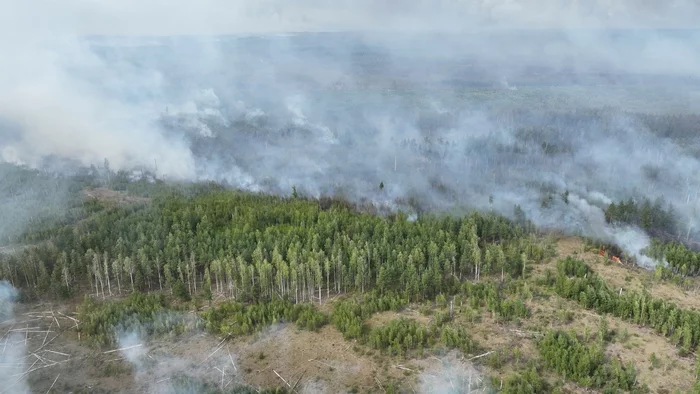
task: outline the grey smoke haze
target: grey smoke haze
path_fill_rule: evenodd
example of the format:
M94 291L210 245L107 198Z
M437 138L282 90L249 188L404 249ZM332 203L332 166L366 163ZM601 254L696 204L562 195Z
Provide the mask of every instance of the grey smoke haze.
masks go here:
M26 348L23 340L25 334L9 331L13 328L12 324L14 320L14 304L18 295L17 291L8 281L0 281L0 323L5 327L9 327L0 339L0 344L1 342L4 350L0 354L0 363L3 367L0 370L0 382L2 382L2 387L0 387L0 393L10 392L20 394L31 393L27 380L26 375L21 373L26 370Z
M17 296L17 292L15 288L8 282L3 280L4 281L0 281L0 322L4 322L13 318L14 314L13 305L15 300Z
M16 241L12 238L19 235L31 222L40 220L57 212L66 213L70 212L69 202L71 183L67 182L65 177L57 176L27 169L20 171L12 165L0 163L0 243L12 243ZM11 247L9 248L0 248L0 254L17 250Z
M201 331L199 326L200 320L195 316L187 313L171 312L158 313L150 324L123 322L115 330L119 354L132 368L133 383L128 385L130 392L139 392L170 394L193 394L206 391L203 384L208 384L219 389L225 386L231 388L244 383L238 371L233 367L238 364L237 354L230 352L228 344ZM185 333L177 337L172 330L167 330L168 337L163 337L165 328L174 325L181 325ZM159 335L148 335L154 331L158 331Z
M700 93L699 31L580 29L584 27L682 27L700 19L700 9L694 2L569 1L352 1L327 2L235 1L110 1L97 3L75 0L60 3L33 0L11 5L0 19L0 54L0 161L39 166L51 157L86 165L101 165L106 157L113 169L158 168L158 176L174 179L212 179L250 190L289 194L293 186L309 195L340 194L354 200L368 200L393 207L411 197L427 207L444 209L463 204L511 215L517 203L536 224L624 241L631 254L644 242L644 233L630 228L621 236L601 222L603 203L632 196L665 197L684 218L696 218L698 157L688 146L699 141L676 141L651 132L632 112L698 112ZM357 33L263 34L305 31L350 31ZM550 207L542 209L541 200L549 193L555 197ZM570 191L569 205L558 197L565 189ZM589 116L584 109L609 108Z
M0 21L34 31L41 26L45 29L68 31L78 34L108 34L125 35L219 34L249 32L311 31L407 29L460 29L467 25L492 25L514 27L649 27L678 28L695 26L700 14L700 6L692 0L652 1L626 0L403 0L299 0L292 2L280 0L154 0L142 1L134 0L90 2L85 0L66 0L59 3L48 0L27 0L20 3L5 0L5 18ZM22 25L29 17L36 23L32 25Z

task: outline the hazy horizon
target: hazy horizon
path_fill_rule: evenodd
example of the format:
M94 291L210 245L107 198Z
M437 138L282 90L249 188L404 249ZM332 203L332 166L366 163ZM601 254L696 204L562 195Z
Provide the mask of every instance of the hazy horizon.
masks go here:
M195 2L191 0L109 1L69 0L59 3L46 0L29 0L19 3L8 0L3 0L7 12L0 16L1 29L75 35L181 35L324 31L371 30L457 30L476 27L545 28L663 28L696 27L700 16L700 5L688 0L675 0L663 3L626 0L548 0L544 1L522 0L446 0L436 1L414 0L405 1L383 0L340 0L332 2L317 0L302 0L291 2L276 0L203 0Z

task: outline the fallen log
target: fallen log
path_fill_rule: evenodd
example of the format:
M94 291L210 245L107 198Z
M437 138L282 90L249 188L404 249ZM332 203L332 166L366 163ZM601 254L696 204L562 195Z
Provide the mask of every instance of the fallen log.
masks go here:
M103 354L107 354L119 351L132 349L135 348L143 346L143 344L139 344L135 345L126 347L103 352Z

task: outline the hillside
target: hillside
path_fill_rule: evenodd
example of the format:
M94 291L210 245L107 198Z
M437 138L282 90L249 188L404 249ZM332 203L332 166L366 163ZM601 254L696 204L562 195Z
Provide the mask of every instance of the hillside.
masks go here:
M360 212L344 201L270 197L201 186L191 193L162 193L149 200L101 189L82 193L93 204L82 218L26 233L22 239L35 245L0 256L0 276L20 290L18 302L2 323L4 353L0 362L17 373L1 371L3 378L36 391L109 392L253 392L262 388L282 392L403 392L444 393L474 391L515 393L532 392L641 392L664 393L698 391L695 349L700 340L696 277L643 269L600 254L601 246L581 238L537 232L529 223L517 224L495 214L475 213L462 217L423 215L415 222L400 214L382 217Z

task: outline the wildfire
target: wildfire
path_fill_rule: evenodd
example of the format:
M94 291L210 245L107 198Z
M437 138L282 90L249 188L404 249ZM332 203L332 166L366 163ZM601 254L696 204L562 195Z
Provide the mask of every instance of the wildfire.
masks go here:
M622 264L622 263L621 259L617 256L613 256L612 255L611 260L620 264ZM606 255L606 251L603 249L601 249L599 253L600 256L605 257Z

